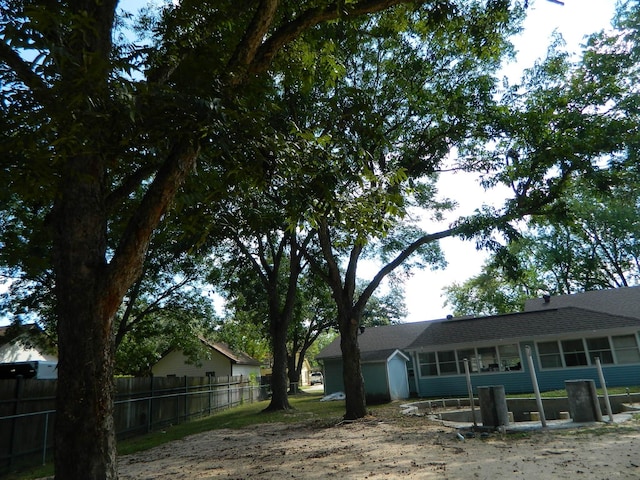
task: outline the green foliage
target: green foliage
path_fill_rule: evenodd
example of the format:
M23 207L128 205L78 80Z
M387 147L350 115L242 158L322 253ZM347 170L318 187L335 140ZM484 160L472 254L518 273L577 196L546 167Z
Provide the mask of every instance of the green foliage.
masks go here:
M533 217L526 231L497 251L483 268L482 273L461 284L454 284L446 289L449 304L454 306L455 313L480 315L520 311L525 300L546 293L554 295L568 294L591 290L637 285L640 278L639 264L640 248L637 241L640 231L638 223L640 202L636 167L608 171L610 186L605 192L588 178L576 179L569 182L559 200L563 205L564 216Z
M445 288L444 292L447 299L445 304L453 307L453 316L460 316L471 315L476 316L483 316L515 312L523 309L525 300L532 296L519 286L513 286L499 276L500 270L485 266L484 272L460 284L455 283Z

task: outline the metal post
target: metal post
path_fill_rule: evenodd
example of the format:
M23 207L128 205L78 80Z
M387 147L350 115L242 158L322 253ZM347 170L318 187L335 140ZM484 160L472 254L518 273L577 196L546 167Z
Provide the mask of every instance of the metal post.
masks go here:
M467 357L463 360L464 362L464 366L466 378L471 410L472 414L474 428L478 426L477 425L475 413L475 409L473 393L469 367Z
M605 402L605 406L611 423L614 423L614 419L606 385L601 364L599 357L595 357L596 365L598 373L599 379L603 392Z
M528 344L525 348L531 377L532 384L534 389L538 411L539 411L540 419L543 428L547 428L546 419L543 406L536 375L531 351L531 348Z
M44 435L43 440L43 447L42 466L46 465L47 442L48 432L49 412L48 414L48 411L45 415Z

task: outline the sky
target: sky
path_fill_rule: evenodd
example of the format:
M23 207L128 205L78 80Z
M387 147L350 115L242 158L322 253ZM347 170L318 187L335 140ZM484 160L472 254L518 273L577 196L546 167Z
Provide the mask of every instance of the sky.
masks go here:
M563 5L544 0L532 0L529 4L523 32L513 39L517 52L516 61L505 67L502 73L514 81L518 80L523 69L532 66L537 59L544 58L553 32L557 31L563 35L567 52L579 54L585 35L608 28L615 11L615 0L565 0ZM464 242L457 239L450 238L441 240L441 246L449 265L443 270L432 271L428 270L418 271L405 283L405 301L408 312L405 321L410 322L443 318L451 313L451 308L444 305L445 300L441 290L455 282L460 283L478 274L487 257L485 252L477 251L473 242ZM480 188L472 174L441 174L440 191L457 200L460 206L449 218L453 219L471 213L483 204L500 204L501 195L494 192L486 192ZM455 195L456 191L465 193Z
M534 60L544 58L553 30L561 33L567 44L567 51L578 53L585 35L608 27L615 10L615 0L565 0L563 5L544 0L530 0L523 32L513 39L518 52L516 61L504 68L503 74L515 81L519 79L521 70L534 64ZM477 251L474 243L450 238L440 241L448 264L445 269L436 271L424 270L415 272L405 284L405 301L408 312L405 321L410 322L443 318L452 311L444 305L442 289L454 282L461 283L478 273L487 257L486 253ZM474 177L468 174L442 174L439 184L442 192L459 202L459 208L449 216L449 220L471 213L483 204L498 204L501 196L493 192L485 192L478 186ZM145 4L145 0L124 0L119 3L121 8L134 10ZM361 269L360 273L363 278L376 272L372 269ZM7 323L0 316L0 325ZM464 193L455 195L459 191Z

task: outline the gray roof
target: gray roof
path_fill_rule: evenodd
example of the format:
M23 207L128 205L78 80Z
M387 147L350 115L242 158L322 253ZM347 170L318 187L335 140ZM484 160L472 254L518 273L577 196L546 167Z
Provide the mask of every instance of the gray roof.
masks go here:
M428 322L428 327L406 348L413 349L432 348L436 346L462 344L471 344L486 341L516 340L546 336L556 336L574 333L594 333L600 331L610 331L616 329L640 328L640 318L634 318L579 308L567 307L476 318L467 318Z
M416 322L393 325L372 327L366 327L364 333L359 335L358 342L360 349L362 362L369 362L385 360L397 349L403 349L413 342L418 335L427 327L430 322ZM317 359L340 358L342 354L340 346L340 340L338 337L330 344L320 351L316 357Z
M544 298L538 298L526 300L524 311L532 311L561 308L569 306L610 313L616 315L621 315L631 317L640 318L640 286L636 286L584 292L569 295L551 296L546 303Z

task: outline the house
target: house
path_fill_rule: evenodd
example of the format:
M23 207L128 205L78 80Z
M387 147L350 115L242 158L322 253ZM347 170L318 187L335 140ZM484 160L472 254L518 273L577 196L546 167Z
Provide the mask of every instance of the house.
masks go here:
M46 340L40 328L35 324L29 324L27 325L18 325L0 326L0 363L33 362L31 361L46 362L53 362L57 363L57 357L52 348L46 346Z
M640 384L640 350L639 345L640 319L573 307L567 307L476 318L466 318L429 322L427 327L406 349L416 368L416 389L420 397L437 397L453 395L463 395L467 393L464 359L467 359L472 386L503 385L507 393L532 392L533 388L527 353L529 347L540 390L544 391L564 388L564 381L572 379L593 379L599 384L595 358L599 357L608 386L620 386Z
M405 364L410 394L421 397L435 397L467 395L467 387L464 362L466 358L473 388L488 385L504 385L506 393L520 393L533 391L527 351L531 351L531 356L540 389L544 391L564 388L564 381L572 379L592 379L599 383L595 357L600 359L607 384L611 386L640 385L640 310L629 306L623 311L619 305L615 313L603 311L608 300L600 300L600 310L571 306L553 307L549 305L522 312L495 316L453 318L367 329L359 338L363 374L367 396L376 396L382 392L377 383L382 377L380 366L396 349L409 359ZM343 390L342 367L339 338L318 354L325 367L325 394ZM622 293L614 292L612 303L619 304L624 295L627 305L634 304L633 291L640 297L640 290L630 290ZM386 369L386 374L404 378L404 372ZM386 378L387 385L393 384L397 379ZM538 307L544 300L533 303Z
M191 363L183 351L174 349L167 352L152 368L152 375L157 376L178 376L201 377L209 376L214 377L239 376L252 377L259 381L260 375L260 362L243 352L237 352L230 349L228 345L220 342L210 342L206 339L200 338L206 353L206 358L202 358L197 364Z
M38 325L34 324L25 325L12 325L0 327L0 379L13 379L18 377L44 379L57 379L57 357L54 349Z
M358 339L361 355L361 363L367 399L370 403L408 398L413 393L417 393L415 389L414 369L409 357L403 350L426 328L428 322L416 322L403 324L373 327L368 327L359 335ZM329 394L344 390L342 371L342 355L338 338L322 350L315 358L323 364L325 388L325 393Z

